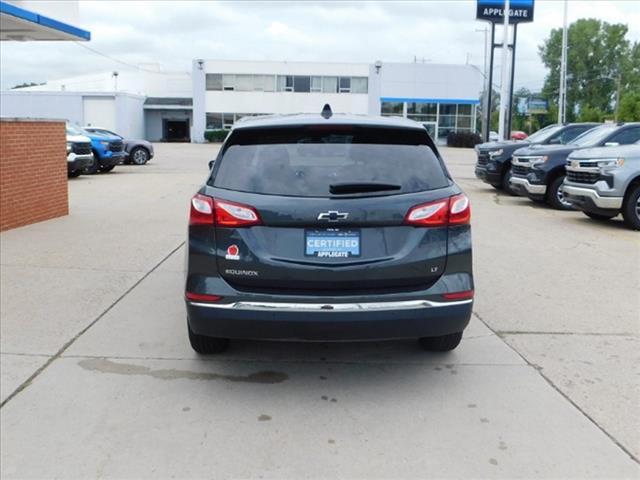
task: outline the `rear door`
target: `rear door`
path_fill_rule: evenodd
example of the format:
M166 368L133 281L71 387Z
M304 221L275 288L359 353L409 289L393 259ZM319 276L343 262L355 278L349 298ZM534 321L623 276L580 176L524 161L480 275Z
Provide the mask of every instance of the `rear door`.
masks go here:
M381 293L410 288L426 288L435 282L445 269L448 227L418 228L404 224L405 216L412 206L451 196L455 191L441 161L436 155L426 132L420 129L390 129L337 125L309 125L302 127L252 130L240 128L232 133L214 169L206 192L217 201L215 231L218 269L221 276L233 286L241 290L301 293L322 291L334 294Z

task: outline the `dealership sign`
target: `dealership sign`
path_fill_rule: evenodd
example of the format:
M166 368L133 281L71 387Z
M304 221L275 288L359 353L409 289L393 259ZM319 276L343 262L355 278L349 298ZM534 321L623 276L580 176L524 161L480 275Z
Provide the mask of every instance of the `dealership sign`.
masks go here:
M485 20L497 23L503 22L504 1L498 0L477 0L477 8L476 19L481 20ZM528 22L533 22L534 6L534 0L510 0L509 13L509 21L511 24Z

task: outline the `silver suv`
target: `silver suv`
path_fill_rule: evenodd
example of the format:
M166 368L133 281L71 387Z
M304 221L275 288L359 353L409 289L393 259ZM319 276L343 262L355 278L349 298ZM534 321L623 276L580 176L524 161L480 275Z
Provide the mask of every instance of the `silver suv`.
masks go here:
M574 207L582 211L591 218L601 220L613 218L621 212L626 224L634 230L640 230L640 141L632 145L618 146L609 146L575 151L569 155L566 168L566 177L562 187L565 198Z

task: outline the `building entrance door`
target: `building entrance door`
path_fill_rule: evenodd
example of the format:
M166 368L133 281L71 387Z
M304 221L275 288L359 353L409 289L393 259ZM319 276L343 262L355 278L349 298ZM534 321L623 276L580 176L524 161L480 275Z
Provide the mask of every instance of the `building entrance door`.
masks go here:
M164 137L166 141L171 142L190 142L189 127L189 119L181 120L172 120L164 119Z

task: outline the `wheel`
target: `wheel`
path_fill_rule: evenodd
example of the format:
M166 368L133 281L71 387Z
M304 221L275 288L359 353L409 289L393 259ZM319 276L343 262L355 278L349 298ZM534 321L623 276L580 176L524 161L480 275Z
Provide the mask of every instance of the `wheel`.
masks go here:
M592 219L597 220L602 220L600 221L608 220L615 217L618 214L606 214L608 215L594 213L590 212L583 212L585 215Z
M418 340L423 349L428 351L443 352L450 351L456 348L459 344L462 338L463 332L457 332L455 333L441 336L431 337L423 337Z
M190 343L193 350L200 354L212 354L221 353L227 350L229 345L229 340L224 338L211 337L195 334L188 324L188 334Z
M497 190L501 191L502 189L503 191L503 186L501 185L491 184L491 186Z
M506 169L503 176L502 177L502 189L508 194L512 196L517 196L517 192L513 189L510 183L510 180L512 176L512 169L510 164Z
M640 230L640 185L634 185L625 197L622 209L622 213L624 221L628 227L634 230Z
M553 180L549 186L547 190L546 200L549 205L555 209L560 210L573 210L572 206L565 198L564 194L562 190L562 185L566 175L561 175Z
M135 147L131 152L129 156L131 163L138 165L142 165L146 164L149 160L149 152L145 148L141 147Z
M108 172L112 171L115 167L115 165L112 165L108 166L100 166L99 168L101 172Z
M100 166L99 161L99 157L95 151L93 153L93 158L92 163L85 167L84 172L84 173L89 174L96 174L99 170Z
M68 172L68 178L75 178L81 175L82 173L82 171L80 170L73 170L75 171Z

